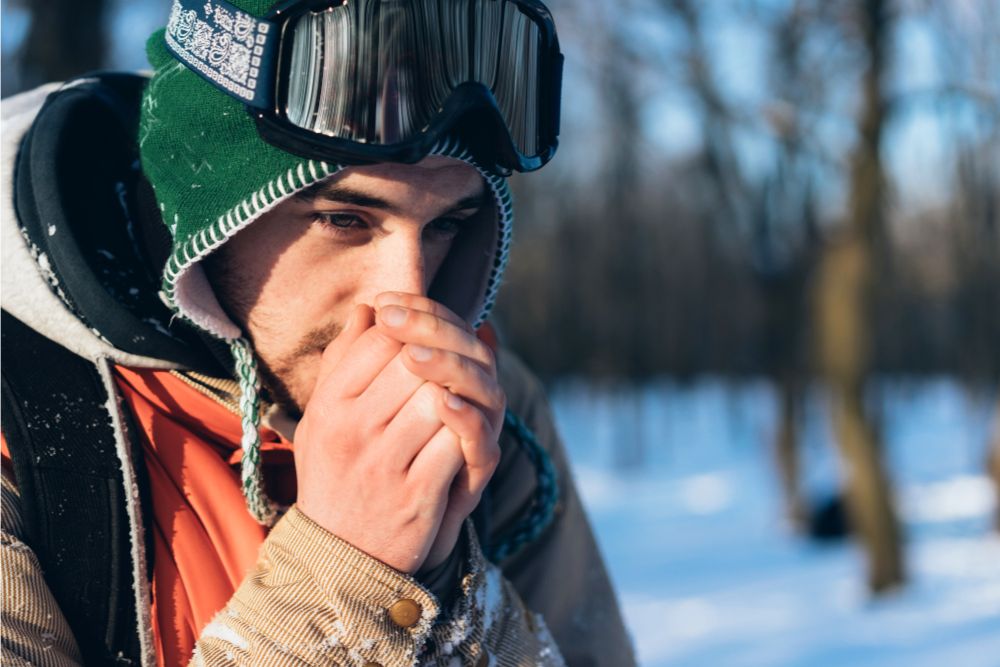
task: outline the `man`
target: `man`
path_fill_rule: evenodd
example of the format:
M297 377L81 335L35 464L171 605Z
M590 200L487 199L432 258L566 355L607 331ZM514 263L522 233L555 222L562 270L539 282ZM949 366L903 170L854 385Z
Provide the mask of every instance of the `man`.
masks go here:
M167 28L148 41L152 79L107 74L29 93L4 103L6 155L17 158L4 177L14 211L4 215L4 658L36 664L121 663L147 664L474 665L630 665L633 661L614 598L537 384L513 356L489 345L482 329L506 263L512 213L503 173L540 167L556 149L560 55L549 13L535 1L300 2L175 0Z

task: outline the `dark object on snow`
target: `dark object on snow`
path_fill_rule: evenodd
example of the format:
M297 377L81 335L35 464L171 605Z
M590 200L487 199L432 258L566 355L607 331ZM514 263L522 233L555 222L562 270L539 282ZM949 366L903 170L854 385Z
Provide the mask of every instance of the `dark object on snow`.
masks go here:
M852 532L843 495L838 493L818 502L811 508L807 521L807 532L810 538L819 541L830 541L846 539Z

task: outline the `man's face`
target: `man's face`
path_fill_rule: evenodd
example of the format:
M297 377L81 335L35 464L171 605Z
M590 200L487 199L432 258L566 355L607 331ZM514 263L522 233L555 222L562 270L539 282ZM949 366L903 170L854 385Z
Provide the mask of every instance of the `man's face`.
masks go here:
M340 331L354 304L374 304L375 295L389 290L425 295L457 235L472 224L495 224L478 213L492 206L492 198L475 168L449 158L429 157L415 165L386 164L349 168L277 206L230 240L206 261L206 270L224 308L253 340L267 386L284 408L300 414L311 395L323 350Z

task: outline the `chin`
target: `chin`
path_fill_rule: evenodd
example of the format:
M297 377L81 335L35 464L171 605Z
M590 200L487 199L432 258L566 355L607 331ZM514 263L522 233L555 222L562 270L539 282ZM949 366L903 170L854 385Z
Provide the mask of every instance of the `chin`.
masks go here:
M296 420L300 419L314 387L318 373L318 362L322 355L317 355L317 359L313 367L298 373L283 369L276 371L261 358L259 366L262 387L265 391L270 402L279 406L291 417Z

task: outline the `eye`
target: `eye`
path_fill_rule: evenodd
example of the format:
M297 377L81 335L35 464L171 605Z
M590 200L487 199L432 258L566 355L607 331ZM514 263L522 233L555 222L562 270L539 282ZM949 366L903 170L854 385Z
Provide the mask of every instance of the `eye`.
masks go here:
M354 230L363 230L368 228L368 224L357 215L346 213L330 213L317 211L312 213L313 221L318 224L326 230L340 234L344 233L348 233Z
M424 233L437 239L450 240L454 238L463 228L467 222L467 219L453 218L439 218L429 223L425 228Z

